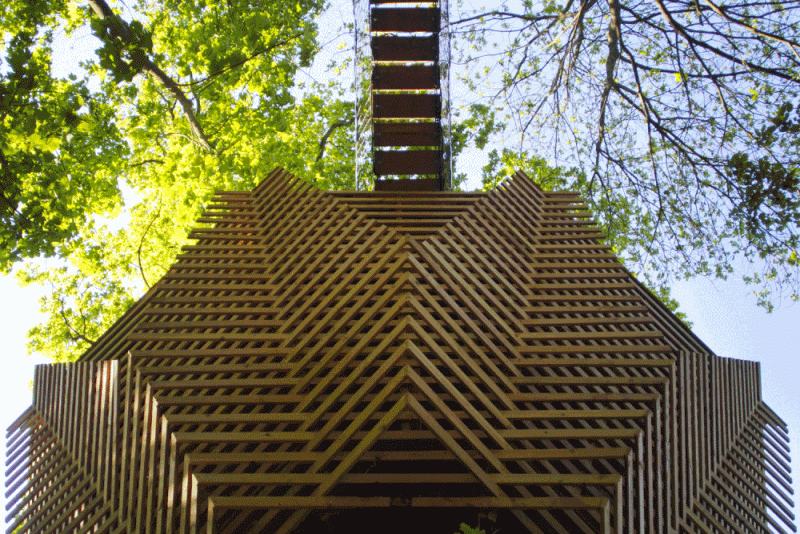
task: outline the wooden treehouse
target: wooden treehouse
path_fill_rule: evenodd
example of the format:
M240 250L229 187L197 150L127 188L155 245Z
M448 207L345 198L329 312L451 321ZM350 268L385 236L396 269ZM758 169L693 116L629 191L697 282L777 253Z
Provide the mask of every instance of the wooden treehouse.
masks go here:
M38 366L35 376L33 405L8 430L9 533L339 533L364 532L452 534L461 522L502 533L781 533L793 530L786 425L761 401L758 364L717 357L625 270L601 239L580 198L569 192L544 192L521 173L491 193L421 192L323 192L278 169L251 192L220 192L193 238L167 274L76 363Z
M492 193L450 192L449 125L441 30L447 6L428 2L412 7L374 0L367 11L371 75L358 109L370 111L357 122L357 182L364 167L358 150L368 154L375 191L322 192L278 168L251 192L220 192L170 271L75 363L39 366L35 372L33 405L7 430L8 534L290 534L453 534L463 522L492 534L757 534L794 532L786 424L761 400L759 364L717 357L629 274L605 244L583 201L572 192L545 192L520 172Z

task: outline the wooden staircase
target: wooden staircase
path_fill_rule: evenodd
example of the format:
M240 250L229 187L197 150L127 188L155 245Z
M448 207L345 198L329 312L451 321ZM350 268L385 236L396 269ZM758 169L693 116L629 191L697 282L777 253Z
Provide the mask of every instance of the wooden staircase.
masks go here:
M441 13L439 2L420 2L414 7L406 7L395 0L370 0L370 42L373 60L372 85L373 170L376 176L375 191L442 191L448 189L443 171L442 100L439 61L439 40ZM418 176L414 180L407 176Z

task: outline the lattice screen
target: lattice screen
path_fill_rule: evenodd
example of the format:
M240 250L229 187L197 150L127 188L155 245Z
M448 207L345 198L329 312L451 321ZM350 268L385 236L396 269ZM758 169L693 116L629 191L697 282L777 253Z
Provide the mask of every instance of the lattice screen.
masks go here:
M716 357L638 284L610 252L581 200L570 192L544 192L521 173L491 193L322 193L278 168L252 192L222 192L167 275L76 363L40 367L36 373L34 405L8 430L9 532L188 533L393 532L453 533L462 521L501 533L757 533L793 531L786 425L761 401L758 364Z

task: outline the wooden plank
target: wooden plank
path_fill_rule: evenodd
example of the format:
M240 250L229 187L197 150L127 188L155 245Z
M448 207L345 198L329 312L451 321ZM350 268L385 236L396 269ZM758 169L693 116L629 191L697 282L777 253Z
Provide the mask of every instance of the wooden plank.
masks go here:
M493 451L497 458L504 461L584 459L625 459L631 451L626 447L605 447L601 448L513 449ZM188 453L185 460L194 465L224 465L257 462L264 461L268 463L305 462L313 462L319 456L314 452L261 452L257 453ZM436 462L456 459L450 451L368 451L361 456L362 461L374 462L379 460L392 461L407 461ZM478 452L472 451L467 453L474 459L483 457ZM334 454L333 459L339 461L344 458L344 452Z
M437 94L389 94L376 93L372 94L373 119L380 119L398 118L409 119L416 118L421 119L433 119L441 116L441 97Z
M601 316L603 317L557 318L539 318L524 320L520 323L525 326L578 326L601 325L615 325L628 324L632 325L645 324L651 324L656 322L651 316L621 317L613 317Z
M188 444L191 443L253 443L276 442L305 442L316 438L316 433L312 432L262 432L258 431L238 432L174 432L173 434L178 443Z
M639 377L617 376L613 377L579 376L562 377L562 376L547 376L543 377L514 377L510 380L516 384L523 385L584 385L588 386L593 385L661 385L669 383L669 377Z
M438 61L439 49L439 40L437 36L395 36L375 35L370 38L373 61Z
M597 392L595 393L514 393L507 395L511 400L523 402L576 402L580 401L585 402L656 402L662 397L658 394L644 393L613 393Z
M421 7L406 8L384 7L370 9L370 32L399 32L403 33L414 32L438 33L441 15L439 8Z
M426 146L440 146L442 142L441 133L441 125L434 122L387 122L375 121L373 124L373 145L382 147L399 146L413 146L417 147Z
M305 397L301 395L283 395L244 394L240 395L201 395L166 397L159 398L159 405L164 407L173 406L183 406L246 405L284 404L300 403Z
M374 185L376 191L437 191L441 190L441 182L438 178L430 179L419 179L376 179ZM413 231L413 227L404 226L399 229L406 233Z
M633 341L643 339L658 338L662 338L663 334L659 331L651 330L626 330L622 331L594 331L572 332L526 332L519 334L520 339L528 341L531 340L541 341L556 340L567 340L571 341L580 340L588 340L629 339Z
M589 354L599 354L618 353L633 354L650 353L657 354L670 353L674 350L668 345L527 345L522 346L518 349L521 354Z
M549 409L547 410L525 410L503 411L504 415L510 419L537 420L547 419L558 420L576 420L584 419L588 420L603 419L617 419L640 420L647 417L650 411L645 409L599 409L553 410Z
M304 422L309 418L309 414L305 413L282 413L192 413L170 414L165 415L166 419L172 424L209 424L220 423L224 424L235 423L244 423L248 424L280 422Z
M195 374L218 373L259 373L272 371L289 370L294 366L287 362L281 362L279 363L255 363L233 364L195 364L190 367L177 367L169 365L155 366L143 366L137 368L137 372L143 375L178 375Z
M373 164L375 174L379 176L396 175L427 175L438 174L441 166L441 152L437 150L385 151L387 150L377 150L373 152L374 159ZM388 184L383 184L383 190L411 190L409 182L401 182L394 189ZM430 182L421 182L424 186L424 190L435 190L429 187Z
M329 474L307 473L235 473L195 473L194 478L201 484L223 485L230 484L259 485L272 485L321 484L329 478ZM346 474L339 481L343 484L412 484L429 483L433 480L443 484L470 484L478 482L478 478L468 473L459 474L449 473L398 473L382 474ZM489 475L492 480L498 484L531 485L551 486L556 485L616 485L620 479L620 475L570 474L505 474Z
M149 382L150 388L155 392L161 390L167 390L171 393L179 390L194 389L222 389L245 388L259 389L260 388L273 388L282 386L295 385L299 380L292 378L215 378L213 379L198 379L192 380L186 379L160 380L156 380Z
M372 89L377 91L394 90L438 90L440 86L439 71L438 66L420 65L409 65L375 64L372 73Z
M229 497L213 496L209 498L214 510L233 509L251 510L256 509L335 509L404 506L431 508L437 507L446 508L462 508L545 509L553 508L575 510L602 508L608 503L608 499L603 497L542 497L520 498L498 497L450 497L446 498L428 497L413 497L408 500L385 497L346 497L324 496L298 497Z

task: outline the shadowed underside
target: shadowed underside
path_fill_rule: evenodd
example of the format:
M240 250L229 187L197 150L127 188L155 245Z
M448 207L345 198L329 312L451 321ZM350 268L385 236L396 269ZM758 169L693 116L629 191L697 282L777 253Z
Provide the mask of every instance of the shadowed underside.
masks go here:
M521 173L491 193L321 192L277 168L252 193L220 192L193 237L168 274L76 363L37 367L33 405L8 431L9 532L208 533L413 531L449 534L463 521L502 533L752 533L794 531L785 424L761 401L758 364L716 357L630 276L605 244L580 199L570 192L544 192Z

